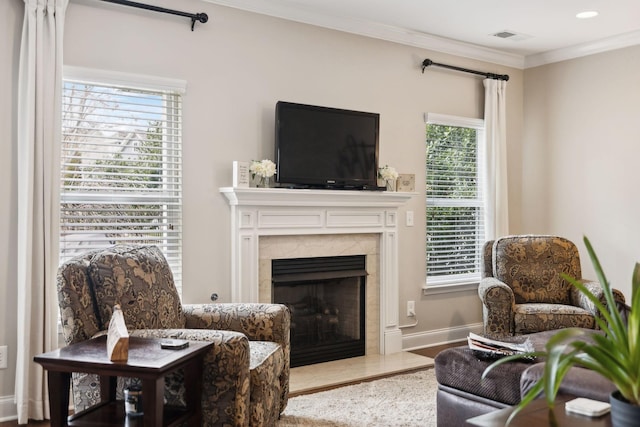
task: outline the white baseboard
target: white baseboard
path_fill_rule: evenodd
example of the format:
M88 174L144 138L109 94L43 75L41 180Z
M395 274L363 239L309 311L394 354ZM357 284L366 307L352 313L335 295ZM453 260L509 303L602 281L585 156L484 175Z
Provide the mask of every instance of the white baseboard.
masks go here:
M404 351L408 351L422 348L432 346L452 343L458 341L464 341L470 332L481 334L483 330L483 323L475 323L455 327L414 333L404 334L402 338L402 347Z
M14 396L0 396L0 422L3 422L17 420L17 412L16 405L14 402Z

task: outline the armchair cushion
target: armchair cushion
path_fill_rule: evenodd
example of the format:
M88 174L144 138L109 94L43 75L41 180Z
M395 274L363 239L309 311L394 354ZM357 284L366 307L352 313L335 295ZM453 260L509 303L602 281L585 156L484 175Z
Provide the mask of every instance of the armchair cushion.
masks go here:
M514 311L514 329L516 335L533 333L545 330L573 327L591 329L595 329L595 323L594 316L589 312L582 308L574 306L562 304L532 303L526 304L516 304Z
M561 237L551 236L538 236L528 235L504 237L495 241L493 251L494 277L507 284L513 289L516 303L524 303L541 302L561 304L570 304L570 284L559 276L561 272L576 278L581 278L580 258L576 246L571 242Z
M94 290L101 323L106 327L113 314L113 306L120 303L126 324L129 329L158 329L181 328L185 327L185 318L182 310L180 298L175 287L171 270L161 250L154 246L136 246L118 245L94 254L89 264L89 274L94 286Z

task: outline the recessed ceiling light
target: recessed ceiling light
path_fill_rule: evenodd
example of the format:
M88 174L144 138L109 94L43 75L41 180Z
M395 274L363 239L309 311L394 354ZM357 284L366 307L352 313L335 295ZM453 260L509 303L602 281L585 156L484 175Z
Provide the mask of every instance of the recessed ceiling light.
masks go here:
M596 11L584 11L577 14L576 17L580 19L585 19L592 18L598 16L599 13Z

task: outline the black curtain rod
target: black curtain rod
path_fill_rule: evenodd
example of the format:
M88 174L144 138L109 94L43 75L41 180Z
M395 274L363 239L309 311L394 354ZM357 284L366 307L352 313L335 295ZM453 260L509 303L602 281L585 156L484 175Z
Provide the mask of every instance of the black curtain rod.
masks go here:
M141 3L131 1L127 0L100 0L102 1L127 6L158 12L171 14L191 18L191 30L194 31L195 22L198 21L205 24L208 20L208 15L205 13L200 13L194 14L165 8Z
M422 64L422 74L428 66L435 66L454 70L483 76L492 79L508 81L510 76L506 75L503 75L491 73L487 73L455 66L438 63L434 62L429 59L425 59Z

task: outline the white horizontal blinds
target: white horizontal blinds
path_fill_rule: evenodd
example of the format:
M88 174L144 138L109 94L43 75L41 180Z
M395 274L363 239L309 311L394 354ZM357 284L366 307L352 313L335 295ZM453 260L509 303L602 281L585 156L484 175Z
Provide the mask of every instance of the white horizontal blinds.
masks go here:
M161 248L171 267L177 287L181 290L182 268L182 207L181 126L181 95L174 91L141 89L71 80L65 80L63 99L61 188L61 262L91 249L109 246L117 243L152 244Z
M482 245L484 241L484 226L483 203L480 181L480 140L483 136L483 131L474 127L465 127L428 123L427 128L426 153L426 186L427 274L427 282L450 281L462 281L479 277Z

